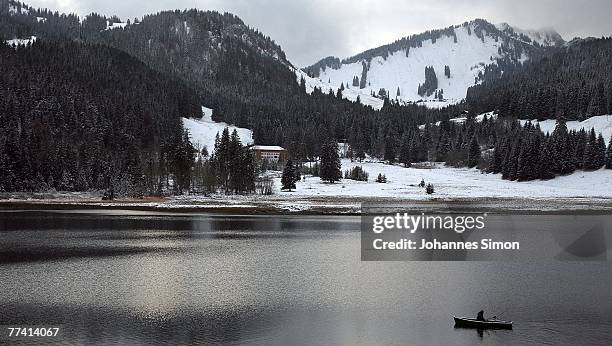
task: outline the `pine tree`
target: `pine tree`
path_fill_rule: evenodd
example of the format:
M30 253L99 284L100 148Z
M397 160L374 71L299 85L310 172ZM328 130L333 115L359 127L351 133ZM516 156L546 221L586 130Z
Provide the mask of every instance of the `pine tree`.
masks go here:
M236 129L234 129L231 134L230 139L228 153L228 162L229 184L228 189L233 191L234 193L243 192L245 189L242 173L242 168L245 159L241 142Z
M598 150L599 150L598 143L596 135L594 128L593 127L589 133L589 137L584 151L583 164L583 169L588 171L595 170L601 168L599 155Z
M410 167L411 165L410 140L409 142L408 136L404 135L402 138L399 155L399 162L403 164L405 168L406 167Z
M601 133L600 133L597 139L595 152L596 154L596 161L595 161L597 169L598 169L605 165L606 163L606 150L605 141Z
M291 159L288 159L282 174L281 182L282 186L282 190L287 190L291 191L291 190L296 188L297 177L296 172L296 168L293 163Z
M584 129L580 129L576 134L575 141L574 160L574 164L577 169L583 169L583 164L587 141L587 137L586 133Z
M605 165L606 169L612 169L612 136L611 136L606 153L606 163Z
M434 192L434 186L431 184L427 184L426 189L426 193L429 194L433 194Z
M555 177L554 166L554 158L553 158L550 140L548 140L541 145L541 151L539 156L538 165L538 178L544 180L552 179Z
M384 160L388 162L389 164L393 164L394 163L396 158L395 155L394 143L393 143L391 138L387 137L385 141L384 154Z
M221 136L216 140L215 145L215 155L217 166L218 164L217 170L218 184L225 189L229 188L228 187L230 166L229 168L230 158L230 137L229 130L226 126L222 132Z
M539 158L539 143L536 138L534 134L534 138L528 138L522 142L521 148L519 154L517 165L517 170L516 179L519 181L527 181L532 180L537 178L537 161Z
M446 132L444 132L440 137L440 138L437 145L435 156L435 161L441 162L445 162L448 154L450 151L450 144L448 136Z
M353 148L353 152L355 159L356 159L360 162L361 162L365 159L366 155L365 155L363 139L360 135L355 136L355 140Z
M342 178L341 163L338 152L338 146L336 141L332 139L324 143L321 148L321 156L320 173L319 173L321 180L331 183L338 181Z
M477 166L480 160L481 156L480 147L477 140L475 135L473 135L469 145L468 152L467 166L470 168Z
M573 154L565 120L561 118L562 119L557 119L557 123L552 135L551 134L552 146L552 153L555 164L554 170L556 174L561 174L563 175L572 173L575 169L573 161Z

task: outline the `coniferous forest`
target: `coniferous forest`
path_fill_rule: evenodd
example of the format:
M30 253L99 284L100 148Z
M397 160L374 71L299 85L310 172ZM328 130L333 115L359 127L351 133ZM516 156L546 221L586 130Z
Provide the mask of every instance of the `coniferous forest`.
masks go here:
M117 193L146 194L161 191L167 183L169 175L179 175L185 164L181 162L181 154L184 150L183 132L180 116L200 116L201 108L197 94L184 83L156 72L127 54L107 46L79 44L71 41L39 41L28 47L15 49L0 43L0 139L0 189L6 191L35 191L49 189L72 191L114 188Z
M480 84L469 89L464 102L438 110L394 101L387 90L380 94L385 103L381 111L342 98L342 90L320 90L307 94L304 80L297 80L294 68L274 40L249 27L236 16L209 11L168 11L131 20L121 29L106 30L106 25L121 20L92 13L81 21L77 16L33 9L12 1L0 0L0 191L43 191L51 189L70 191L105 190L111 195L145 195L194 191L237 193L250 193L258 190L257 163L236 135L222 132L214 148L194 148L182 126L181 117L201 117L201 105L213 108L213 119L253 130L254 143L285 146L298 170L301 162L327 157L333 142L348 142L352 159L363 160L367 155L408 166L419 161L441 161L453 166L477 167L510 180L550 179L577 169L594 170L610 164L611 150L604 139L590 131L568 131L564 120L584 119L589 116L612 113L612 38L582 40L545 51L520 67L510 66L501 74L503 63L485 73ZM558 119L557 129L548 135L529 123L522 126L515 118ZM323 178L332 183L343 177L335 157L322 164ZM38 36L37 42L15 48L4 43L8 38ZM421 91L430 95L436 88L435 73L431 67ZM496 110L498 117L475 121L474 115ZM468 120L460 125L448 119L465 115ZM363 77L353 79L353 87L366 81ZM9 11L9 6L19 7L16 13Z

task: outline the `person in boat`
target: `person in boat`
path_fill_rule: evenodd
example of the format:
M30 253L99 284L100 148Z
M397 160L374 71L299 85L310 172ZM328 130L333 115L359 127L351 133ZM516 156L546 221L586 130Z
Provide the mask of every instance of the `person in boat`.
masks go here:
M484 311L482 310L480 311L479 311L477 315L476 320L481 321L486 321L486 319L484 317Z

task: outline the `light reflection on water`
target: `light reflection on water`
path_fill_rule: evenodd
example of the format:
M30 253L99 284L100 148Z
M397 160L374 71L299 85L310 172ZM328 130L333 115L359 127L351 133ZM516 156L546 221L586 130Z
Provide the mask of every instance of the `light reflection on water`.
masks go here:
M612 338L612 266L608 263L578 263L554 262L542 264L466 262L461 263L439 262L360 262L358 217L157 215L149 213L67 213L29 212L25 213L0 213L2 245L0 249L0 325L17 324L61 325L67 343L108 344L194 343L343 344L472 344L481 342L523 344L548 342L558 344L608 344ZM453 328L451 314L473 314L482 308L491 315L506 310L503 317L515 320L515 330L483 332Z

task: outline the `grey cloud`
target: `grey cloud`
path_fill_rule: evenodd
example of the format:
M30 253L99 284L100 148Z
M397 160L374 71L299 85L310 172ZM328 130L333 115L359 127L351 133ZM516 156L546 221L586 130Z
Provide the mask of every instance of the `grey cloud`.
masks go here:
M75 12L81 15L93 12L109 15L116 14L125 19L163 10L193 8L231 12L239 16L249 25L258 29L271 37L282 46L291 61L298 66L304 66L315 62L321 58L330 55L345 57L411 34L461 23L476 18L483 18L495 23L506 22L525 29L547 27L554 27L566 40L578 36L608 36L612 34L612 22L609 17L612 12L612 0L504 0L496 1L474 0L408 1L380 0L263 0L259 1L239 0L152 0L144 1L112 0L103 1L87 0L31 0L29 4L36 7L45 7L66 12Z

